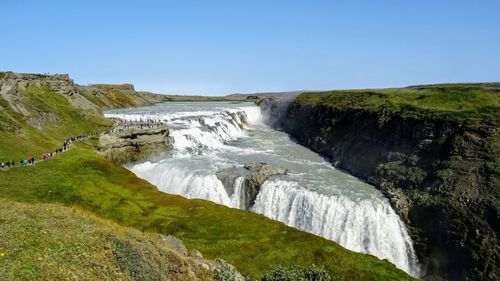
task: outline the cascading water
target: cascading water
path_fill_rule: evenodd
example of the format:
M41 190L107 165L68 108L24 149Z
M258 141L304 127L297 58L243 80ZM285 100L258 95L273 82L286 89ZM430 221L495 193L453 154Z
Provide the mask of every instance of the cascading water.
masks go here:
M156 161L149 161L128 166L131 171L155 185L162 191L187 197L205 199L234 208L244 208L244 177L236 177L229 193L215 173L226 168L241 167L248 162L263 162L287 168L288 175L272 177L263 184L250 210L283 222L291 226L335 241L349 249L387 259L413 276L419 276L419 269L411 241L404 225L385 198L373 187L337 170L320 156L290 140L286 134L274 130L261 123L260 109L251 103L168 103L151 107L113 110L106 113L106 117L110 117L136 121L150 119L160 120L169 125L174 148L167 157Z

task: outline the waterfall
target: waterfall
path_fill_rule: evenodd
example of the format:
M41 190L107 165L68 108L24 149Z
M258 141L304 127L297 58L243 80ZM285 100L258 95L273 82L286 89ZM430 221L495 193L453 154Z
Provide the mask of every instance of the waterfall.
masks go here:
M343 246L354 251L367 253L386 258L400 268L416 276L418 275L418 269L417 260L413 249L411 240L401 220L387 202L383 200L362 200L357 202L345 196L326 196L299 187L296 182L281 180L269 180L264 183L253 207L252 211L283 222L288 225L337 242Z
M156 161L148 161L127 166L132 172L155 185L163 192L180 195L189 198L205 199L234 208L244 209L244 176L236 177L229 193L215 174L221 169L239 167L250 161L275 162L291 171L291 175L271 178L264 183L250 211L261 214L296 228L334 241L351 250L371 254L390 261L398 267L414 276L419 276L418 262L415 256L411 240L403 223L385 198L373 187L355 180L348 179L319 156L293 142L284 134L277 132L262 124L262 119L259 107L214 103L181 104L169 103L162 106L139 109L112 110L104 116L134 121L150 119L160 120L168 125L173 142L173 148L169 157Z

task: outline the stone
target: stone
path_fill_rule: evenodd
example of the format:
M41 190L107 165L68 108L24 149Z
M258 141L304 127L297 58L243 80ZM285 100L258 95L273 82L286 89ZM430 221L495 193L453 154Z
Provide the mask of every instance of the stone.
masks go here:
M255 180L258 185L262 185L269 177L276 175L285 175L287 171L287 170L281 167L276 166L264 163L249 163L244 165L244 168L252 172L252 179Z
M222 259L217 259L215 262L215 273L217 280L234 281L245 281L245 279L240 272L238 272L236 268L232 265L226 262Z
M139 161L150 156L167 152L170 148L171 140L169 136L169 130L166 125L162 125L158 127L151 128L136 126L131 127L122 131L112 130L104 134L99 137L98 152L107 159L117 164L121 164Z
M172 249L185 256L187 256L188 252L187 249L181 240L176 237L172 235L166 235L168 236L160 235L160 240L165 243L172 248Z
M240 196L240 206L236 206L242 209L250 209L253 205L263 183L269 178L273 176L286 174L287 170L283 168L265 163L246 163L243 168L232 168L221 170L216 173L217 178L221 181L228 195L231 196L234 194L236 186L235 185L237 178L244 177L242 189Z
M194 249L190 251L189 254L190 257L199 259L203 259L203 256L200 251L199 251L195 249Z

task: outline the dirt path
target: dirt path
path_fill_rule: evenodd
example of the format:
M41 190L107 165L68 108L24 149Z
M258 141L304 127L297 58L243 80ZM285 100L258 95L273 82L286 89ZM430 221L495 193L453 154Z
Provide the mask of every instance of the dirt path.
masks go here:
M15 166L11 166L9 167L5 166L2 168L0 168L0 171L5 171L16 168L21 168L33 166L36 166L36 164L49 160L71 149L71 147L73 143L83 141L88 139L98 134L95 134L91 133L91 134L76 136L78 137L73 137L66 139L66 149L63 149L65 145L64 144L59 148L55 150L57 151L51 152L52 154L53 155L45 159L43 159L43 155L39 158L35 158L34 165L33 163L25 164L21 164L20 162L25 160L29 160L27 158L19 161L15 162Z

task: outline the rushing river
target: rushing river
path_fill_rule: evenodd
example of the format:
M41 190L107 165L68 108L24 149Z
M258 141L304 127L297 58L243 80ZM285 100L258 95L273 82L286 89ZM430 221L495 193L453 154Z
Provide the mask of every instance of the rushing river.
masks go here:
M127 167L137 175L155 185L162 191L187 197L205 199L234 208L241 208L239 187L230 197L215 173L225 168L240 167L249 162L264 162L289 169L286 175L272 177L265 182L250 210L294 227L335 241L350 250L371 254L390 261L413 276L419 276L418 263L413 249L412 242L403 223L382 194L372 186L336 169L319 155L296 143L284 133L272 129L264 124L259 108L251 103L207 102L174 102L149 107L111 110L104 116L132 120L157 119L169 125L174 146L167 157L147 161ZM236 180L235 185L241 184L241 180Z

